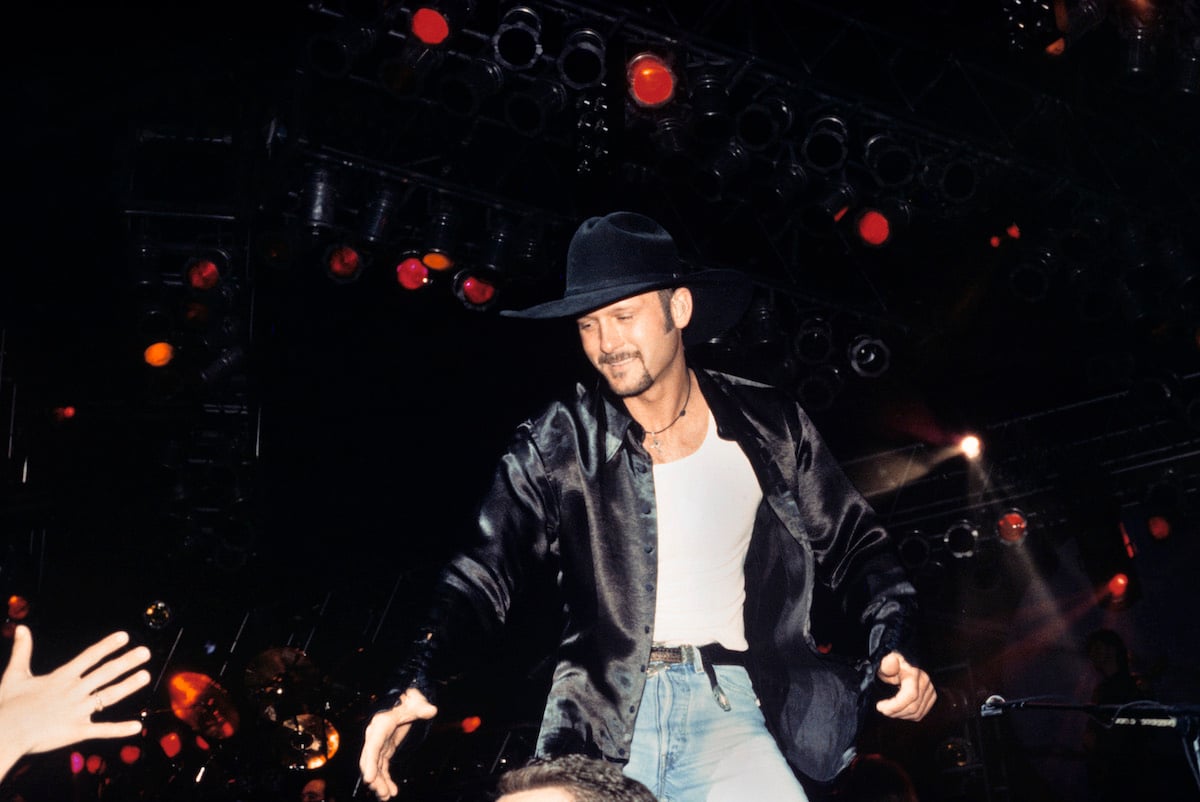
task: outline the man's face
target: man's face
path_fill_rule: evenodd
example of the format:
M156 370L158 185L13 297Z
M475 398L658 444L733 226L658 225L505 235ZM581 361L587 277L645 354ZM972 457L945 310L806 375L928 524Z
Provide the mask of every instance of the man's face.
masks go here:
M681 328L687 321L678 301L680 294L689 292L679 288L671 298L672 317L668 318L658 291L652 291L627 298L588 313L577 320L582 347L588 359L605 378L614 392L621 397L637 396L649 389L668 366L683 358Z
M503 795L496 802L575 802L574 796L563 788L556 787L522 791Z

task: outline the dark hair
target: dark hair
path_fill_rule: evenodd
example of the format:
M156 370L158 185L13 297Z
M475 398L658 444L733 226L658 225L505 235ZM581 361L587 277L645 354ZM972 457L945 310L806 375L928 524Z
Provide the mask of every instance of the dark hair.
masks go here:
M656 798L643 784L623 775L619 765L579 755L568 755L546 759L535 759L525 766L507 772L500 777L497 790L500 795L532 790L558 788L567 791L576 802L656 802Z
M675 327L671 311L671 303L676 287L658 289L657 293L664 312L666 332L673 331Z

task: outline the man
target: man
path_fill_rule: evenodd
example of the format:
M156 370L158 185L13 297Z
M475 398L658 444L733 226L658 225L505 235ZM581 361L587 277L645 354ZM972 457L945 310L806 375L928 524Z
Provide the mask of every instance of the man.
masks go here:
M644 785L624 775L616 764L577 755L569 755L557 758L533 761L529 765L507 772L501 776L498 785L499 796L496 802L656 802L655 797Z
M670 235L649 217L621 211L583 222L569 245L564 298L510 315L576 319L582 348L602 379L594 389L582 386L519 427L479 511L479 542L448 565L435 596L431 614L382 710L369 722L360 761L364 781L384 800L397 794L387 764L413 723L436 715L435 684L465 665L460 645L494 636L521 581L541 564L557 569L566 618L536 751L540 755L582 753L616 762L659 796L679 802L767 799L777 802L807 799L794 773L828 782L851 761L860 717L876 676L899 691L876 705L883 715L919 720L936 699L929 677L912 663L909 645L914 597L887 536L798 406L773 388L686 364L685 345L714 338L735 324L748 304L751 287L737 272L713 270L686 275ZM856 661L817 653L809 620L818 581L864 626L864 656Z

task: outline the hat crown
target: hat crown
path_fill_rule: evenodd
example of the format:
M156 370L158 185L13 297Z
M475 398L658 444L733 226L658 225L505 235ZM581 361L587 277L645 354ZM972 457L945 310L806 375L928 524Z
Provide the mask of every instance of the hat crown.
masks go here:
M589 218L578 228L568 247L564 298L614 287L670 282L682 276L677 248L670 234L659 224L646 216L631 212L615 212L604 216Z

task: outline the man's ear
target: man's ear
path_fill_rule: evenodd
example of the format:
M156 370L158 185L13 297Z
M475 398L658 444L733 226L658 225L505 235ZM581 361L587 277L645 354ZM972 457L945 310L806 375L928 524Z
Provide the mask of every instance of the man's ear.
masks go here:
M675 327L683 329L690 321L693 310L693 295L688 287L677 287L672 294L669 306Z

